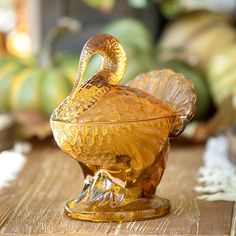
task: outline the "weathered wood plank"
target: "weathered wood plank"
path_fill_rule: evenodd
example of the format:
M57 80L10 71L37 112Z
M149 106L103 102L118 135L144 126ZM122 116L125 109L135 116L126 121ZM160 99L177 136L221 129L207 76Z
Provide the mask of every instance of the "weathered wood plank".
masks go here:
M232 216L232 221L231 225L230 236L235 236L236 234L236 202L235 200L234 205Z
M166 172L158 189L158 195L171 199L172 207L172 212L167 216L159 219L135 222L126 222L121 224L115 223L95 223L73 220L64 215L63 205L68 200L75 198L78 194L83 182L82 173L75 161L69 158L58 149L51 143L47 144L37 144L30 155L23 170L15 181L7 188L0 191L0 233L8 235L19 234L31 234L87 235L123 234L150 235L162 235L173 234L177 235L188 234L206 234L229 235L231 227L231 219L233 207L233 203L227 202L217 202L211 203L196 200L196 193L192 190L196 183L197 171L201 163L201 158L203 151L202 146L172 148Z

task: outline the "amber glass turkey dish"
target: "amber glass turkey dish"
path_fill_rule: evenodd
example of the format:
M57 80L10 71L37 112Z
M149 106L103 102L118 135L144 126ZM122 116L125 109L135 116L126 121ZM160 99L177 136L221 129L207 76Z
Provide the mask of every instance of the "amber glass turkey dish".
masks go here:
M79 162L84 174L84 186L78 198L65 204L66 214L72 218L91 221L115 221L119 222L148 219L162 216L170 212L170 202L155 195L156 190L165 169L169 147L169 138L180 135L194 114L196 99L192 82L183 76L170 70L154 71L138 76L126 86L118 86L125 73L127 59L123 48L117 39L110 35L100 34L89 39L82 50L77 79L70 95L56 108L51 117L51 125L56 142L61 149ZM100 54L103 59L103 64L98 72L85 83L84 78L84 73L88 62L94 54Z

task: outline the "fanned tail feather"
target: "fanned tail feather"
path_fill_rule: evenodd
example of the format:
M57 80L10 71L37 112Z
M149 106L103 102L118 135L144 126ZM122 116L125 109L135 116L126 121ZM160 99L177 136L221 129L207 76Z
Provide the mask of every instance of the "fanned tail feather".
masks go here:
M158 99L162 101L168 105L177 115L177 119L174 127L172 130L170 135L174 137L180 135L183 131L186 126L193 116L195 112L196 95L195 94L193 82L185 77L183 74L177 73L176 74L173 70L168 69L164 70L160 70L152 71L148 73L138 75L135 79L131 81L127 84L128 86L140 89L153 95Z

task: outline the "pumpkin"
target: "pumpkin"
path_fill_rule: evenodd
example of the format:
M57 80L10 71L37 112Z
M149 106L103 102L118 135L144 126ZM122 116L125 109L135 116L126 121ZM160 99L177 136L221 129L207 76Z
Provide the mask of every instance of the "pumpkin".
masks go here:
M10 108L9 99L10 94L11 86L14 80L16 74L18 74L22 69L26 67L26 65L22 63L16 58L9 56L4 56L0 58L0 92L1 96L0 101L0 111L3 112L8 111Z
M158 52L157 57L159 61L167 61L174 58L182 59L187 63L200 71L205 72L206 70L206 66L209 61L211 57L217 54L222 50L234 43L236 39L236 35L234 27L231 18L220 14L204 11L198 11L189 13L181 17L168 25L165 29L159 42L157 46L157 50Z
M123 19L116 20L105 26L102 32L105 33L115 36L121 43L123 46L128 56L129 55L135 54L138 52L142 52L151 53L153 49L153 43L151 35L149 31L144 24L140 21L136 19L132 18L121 18Z
M123 18L120 20L116 20L105 26L102 32L107 33L116 37L121 43L125 50L127 54L128 59L126 73L124 78L121 83L124 84L128 81L134 79L137 75L141 73L150 71L150 70L154 69L154 59L153 50L154 46L151 37L150 33L143 23L135 19L131 18ZM102 62L100 56L96 56L92 58L87 67L85 76L85 80L89 78L95 74L98 70Z
M236 44L234 44L234 45L224 50L220 53L214 56L210 61L208 65L207 76L210 89L211 90L213 99L218 108L220 106L225 99L231 95L236 96Z
M53 46L58 37L66 32L74 30L78 28L78 23L71 19L63 18L58 22L57 26L50 30L45 39L41 53L38 57L33 57L29 60L22 63L19 59L13 58L6 60L4 58L0 60L6 61L2 66L0 61L0 92L4 91L4 98L0 103L0 111L4 111L16 109L29 109L42 112L47 115L50 115L54 108L67 96L71 89L72 85L72 71L76 71L77 63L75 64L75 58L72 60L67 58L57 60L53 52ZM6 71L5 75L2 71ZM72 68L68 69L69 65Z

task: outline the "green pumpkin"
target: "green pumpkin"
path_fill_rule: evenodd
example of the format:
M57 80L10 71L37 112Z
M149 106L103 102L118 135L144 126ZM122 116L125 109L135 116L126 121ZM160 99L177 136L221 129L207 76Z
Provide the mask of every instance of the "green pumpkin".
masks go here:
M43 95L42 100L43 110L45 114L50 115L55 108L60 104L62 100L66 98L70 92L72 87L71 85L71 81L63 75L61 71L57 69L51 69L43 71L42 76L43 76L42 87Z
M8 56L2 56L4 57L0 58L0 92L1 96L0 101L0 112L4 112L8 111L10 107L9 104L10 94L10 90L11 86L14 81L15 77L16 74L20 73L20 72L24 67L25 69L25 65L21 63L16 58Z
M121 84L125 84L128 81L134 79L138 74L149 71L154 68L154 61L153 48L153 44L150 33L143 23L135 19L131 18L124 18L116 20L107 25L101 32L106 33L113 35L120 41L126 52L128 59L126 73L124 77L121 82ZM100 67L102 62L100 56L96 54L90 61L87 67L84 80L88 80L90 78L98 71Z
M12 109L16 109L21 108L34 110L43 112L42 111L42 96L40 87L41 85L41 73L40 69L38 69L26 68L22 70L16 75L15 76L13 82L10 89L10 108Z
M75 67L75 57L73 57L73 64L71 57L64 55L56 56L53 52L53 46L58 37L61 33L60 29L64 32L70 30L70 26L64 24L62 25L59 24L48 33L41 53L38 57L34 57L20 64L20 60L15 58L14 59L10 58L6 63L0 63L0 91L3 95L4 99L0 100L0 111L5 111L15 109L28 109L38 111L50 116L50 114L55 108L69 93L72 87L74 76L72 72L77 70L77 64Z
M142 22L133 18L123 18L118 20L114 21L109 24L103 29L103 33L107 33L112 35L116 37L121 43L125 50L128 56L132 56L130 55L135 54L138 52L142 52L151 53L153 48L153 43L151 35L149 31Z

